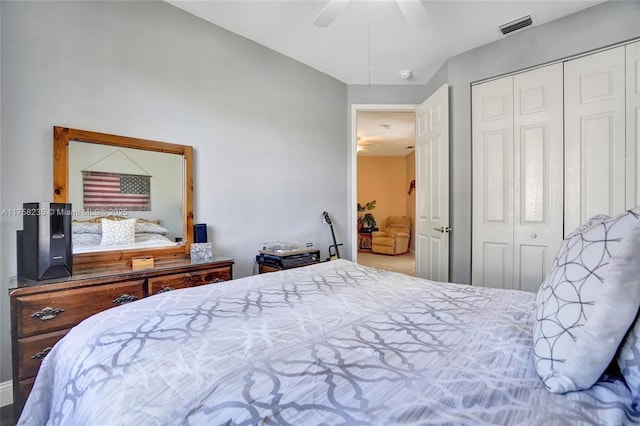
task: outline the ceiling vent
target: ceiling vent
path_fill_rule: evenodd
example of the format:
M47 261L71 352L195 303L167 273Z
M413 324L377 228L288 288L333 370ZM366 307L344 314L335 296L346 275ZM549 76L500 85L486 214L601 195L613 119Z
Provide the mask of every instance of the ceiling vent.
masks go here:
M532 15L528 15L518 19L499 26L499 30L502 35L508 35L517 31L522 30L530 26L534 23Z

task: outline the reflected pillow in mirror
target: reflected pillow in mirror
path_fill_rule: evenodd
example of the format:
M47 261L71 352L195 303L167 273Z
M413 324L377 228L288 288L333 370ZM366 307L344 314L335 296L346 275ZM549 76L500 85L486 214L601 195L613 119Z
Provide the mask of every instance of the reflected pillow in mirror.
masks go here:
M131 244L135 244L135 230L136 218L130 218L132 219L118 220L114 221L107 219L102 219L102 234L101 245Z
M170 233L169 230L156 223L150 222L136 222L135 229L135 233L138 234L148 233L166 235Z
M93 233L81 233L77 234L72 234L72 243L74 247L81 246L93 246L100 245L101 241L101 235Z
M98 222L89 223L91 222L72 222L72 234L101 234L102 230L102 224Z

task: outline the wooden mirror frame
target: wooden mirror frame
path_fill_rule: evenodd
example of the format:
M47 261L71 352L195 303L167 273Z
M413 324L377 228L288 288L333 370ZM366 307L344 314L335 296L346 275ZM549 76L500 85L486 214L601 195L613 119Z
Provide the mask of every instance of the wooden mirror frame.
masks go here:
M121 250L73 254L74 270L76 265L91 264L114 263L128 261L133 257L148 256L161 258L166 257L182 257L190 253L190 245L193 241L193 148L189 146L102 133L55 126L53 130L53 202L67 203L69 198L69 141L76 141L174 154L182 155L184 159L183 198L183 245L174 247Z

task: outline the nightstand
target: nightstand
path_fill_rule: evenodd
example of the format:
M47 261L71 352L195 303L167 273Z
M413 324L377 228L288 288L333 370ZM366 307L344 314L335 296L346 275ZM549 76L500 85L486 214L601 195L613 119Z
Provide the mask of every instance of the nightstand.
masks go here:
M358 236L358 252L371 252L372 246L372 234L370 233L359 233Z

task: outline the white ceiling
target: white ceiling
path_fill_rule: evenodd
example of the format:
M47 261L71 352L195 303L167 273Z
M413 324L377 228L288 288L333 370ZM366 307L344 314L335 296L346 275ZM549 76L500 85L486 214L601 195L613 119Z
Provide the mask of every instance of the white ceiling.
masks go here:
M528 14L533 15L534 27L602 2L602 0L578 0L560 1L552 0L530 1L521 0L495 1L421 0L428 16L425 23L413 27L406 22L395 0L351 0L327 28L317 27L313 22L330 0L164 0L169 3L194 15L303 63L347 84L376 85L426 84L448 58L504 37L498 30L499 26ZM360 151L358 155L406 155L411 151L407 146L414 144L413 131L413 115L405 113L391 113L372 112L359 114L356 129L361 145L370 145ZM409 79L399 78L402 70L410 70L412 74ZM386 123L392 126L387 130L378 125Z
M330 25L324 28L313 25L313 21L327 4L329 0L164 0L192 14L308 65L347 84L426 84L447 58L502 38L498 26L528 14L533 14L535 25L540 25L602 2L601 0L537 1L512 0L508 1L445 1L421 0L428 15L426 21L417 27L407 24L395 0L351 0ZM412 70L412 77L405 81L398 74L403 70Z
M357 128L356 133L358 140L358 156L405 156L413 151L413 147L415 142L415 114L411 112L358 111L356 116Z

